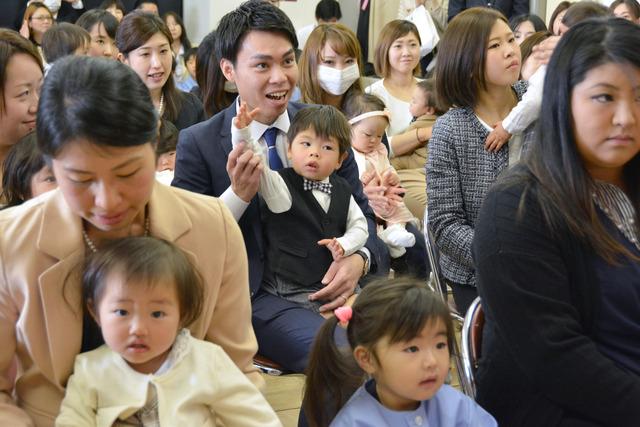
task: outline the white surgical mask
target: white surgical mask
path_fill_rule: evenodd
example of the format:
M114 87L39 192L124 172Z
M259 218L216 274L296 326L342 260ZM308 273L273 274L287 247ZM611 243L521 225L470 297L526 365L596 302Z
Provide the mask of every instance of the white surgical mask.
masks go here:
M344 94L360 76L359 69L356 63L349 66L341 70L323 65L319 65L318 70L318 80L321 87L327 92L333 95L339 96Z

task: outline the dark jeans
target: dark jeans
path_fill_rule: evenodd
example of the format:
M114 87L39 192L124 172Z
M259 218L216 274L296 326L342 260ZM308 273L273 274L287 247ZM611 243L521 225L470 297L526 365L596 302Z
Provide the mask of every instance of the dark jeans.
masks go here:
M473 286L455 283L456 282L447 281L448 285L452 288L453 295L456 306L460 315L464 317L468 309L471 304L478 296L477 288Z

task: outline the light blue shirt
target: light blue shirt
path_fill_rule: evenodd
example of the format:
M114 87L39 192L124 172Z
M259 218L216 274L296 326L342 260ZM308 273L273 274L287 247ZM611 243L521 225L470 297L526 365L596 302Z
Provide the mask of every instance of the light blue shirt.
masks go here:
M494 418L471 399L448 385L443 385L433 398L422 402L416 410L410 411L394 411L386 408L373 396L369 393L365 387L372 388L373 380L358 389L336 416L330 427L471 427L497 427L497 423Z

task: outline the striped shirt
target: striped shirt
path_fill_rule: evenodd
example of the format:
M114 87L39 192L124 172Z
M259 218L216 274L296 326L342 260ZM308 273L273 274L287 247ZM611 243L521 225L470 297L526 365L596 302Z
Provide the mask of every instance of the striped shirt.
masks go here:
M635 208L628 197L621 188L615 185L601 181L596 181L593 194L593 199L596 204L607 216L630 242L640 249L640 242L639 240L640 234L635 220L636 214Z

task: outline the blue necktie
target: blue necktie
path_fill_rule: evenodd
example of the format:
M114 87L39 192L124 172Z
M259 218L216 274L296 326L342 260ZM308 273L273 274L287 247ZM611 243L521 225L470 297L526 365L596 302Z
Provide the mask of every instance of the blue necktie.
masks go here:
M283 168L282 160L279 157L276 146L276 140L278 129L274 127L270 127L264 132L263 137L267 145L268 149L268 157L269 165L272 170L279 170Z

